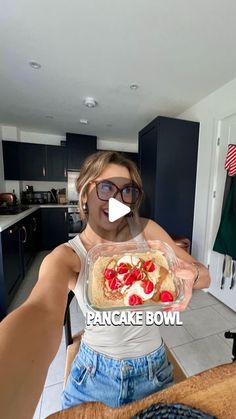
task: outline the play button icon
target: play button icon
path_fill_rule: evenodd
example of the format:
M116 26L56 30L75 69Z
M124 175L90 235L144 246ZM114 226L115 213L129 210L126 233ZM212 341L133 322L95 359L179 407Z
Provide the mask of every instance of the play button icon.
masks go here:
M85 227L81 233L82 238L87 245L88 242L88 247L91 246L91 241L96 244L99 240L93 238L89 240L86 236L91 233L91 230L99 237L106 241L123 242L131 240L139 236L140 240L143 241L142 234L148 220L139 216L139 194L137 189L132 189L134 182L130 177L109 176L114 171L123 171L122 167L114 165L102 172L99 178L89 184L88 194L83 194L86 200L85 211L82 204L82 209L85 217L84 221Z
M126 215L131 211L130 207L113 198L110 198L108 204L108 209L109 213L108 218L110 222L113 222Z

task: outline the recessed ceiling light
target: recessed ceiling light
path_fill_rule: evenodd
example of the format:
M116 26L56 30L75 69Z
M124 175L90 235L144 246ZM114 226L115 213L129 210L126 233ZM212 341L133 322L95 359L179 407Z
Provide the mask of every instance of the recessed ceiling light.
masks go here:
M137 90L139 87L139 85L135 83L131 83L130 85L130 89L133 90Z
M39 62L34 61L30 61L29 64L33 69L40 69L41 68L41 64L37 63Z
M94 98L90 97L86 97L84 100L84 105L90 108L93 108L97 106L98 104L96 100Z
M86 125L88 124L88 120L86 119L80 119L80 123Z

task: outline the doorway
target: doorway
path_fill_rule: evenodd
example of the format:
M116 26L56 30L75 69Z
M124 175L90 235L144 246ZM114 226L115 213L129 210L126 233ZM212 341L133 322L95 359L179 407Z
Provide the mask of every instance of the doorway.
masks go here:
M213 185L211 201L209 204L208 229L208 264L212 280L211 285L208 291L222 302L235 311L236 311L236 285L233 289L229 289L230 281L226 279L225 285L223 289L221 289L222 270L223 267L224 255L218 253L212 250L220 222L226 181L227 173L224 167L227 150L229 144L236 144L236 114L232 115L219 121L218 130L214 172L213 179Z

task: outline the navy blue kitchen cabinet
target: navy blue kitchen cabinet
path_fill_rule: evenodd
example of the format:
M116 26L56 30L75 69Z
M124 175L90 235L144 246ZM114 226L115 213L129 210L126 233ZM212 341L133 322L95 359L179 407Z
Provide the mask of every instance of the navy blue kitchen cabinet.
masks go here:
M20 175L20 180L35 180L42 181L46 180L46 148L44 144L25 143L21 142L19 147Z
M4 170L4 176L5 180L46 180L46 146L42 144L26 143L14 141L2 141L3 154Z
M6 314L7 308L11 302L18 288L22 282L29 266L39 248L40 240L40 210L37 210L17 223L0 233L0 241L1 239L0 248L0 318L3 318Z
M0 273L0 319L6 315L7 308L13 297L23 278L22 254L21 249L21 245L19 237L20 235L20 224L14 224L0 234L1 245L0 250L1 254Z
M19 149L19 142L11 141L2 141L3 158L4 166L4 176L5 180L19 180L20 178L20 170Z
M40 247L40 210L37 211L30 215L26 217L19 223L20 227L19 231L21 247L22 257L23 272L25 276L27 270L30 263L39 249Z
M67 181L67 155L66 148L61 146L57 146L41 144L25 143L21 143L19 148L20 156L20 179L23 180L51 181Z
M192 241L192 235L195 193L198 147L199 123L160 116L155 119L139 132L139 143L140 169L145 195L145 199L141 209L141 215L152 219L162 226L170 235L185 237Z
M46 180L49 181L67 181L67 150L65 146L59 146L47 145L46 148Z
M53 181L67 181L67 151L66 147L41 144L29 143L10 141L2 141L4 168L4 177L6 180Z
M41 243L41 211L39 208L38 210L31 214L30 217L30 237L31 247L33 256L33 258L40 249Z
M57 246L63 243L68 241L68 209L62 207L58 208L41 208L41 250L52 250Z
M68 170L79 171L84 160L92 153L96 152L97 148L97 137L95 136L84 135L80 134L68 133L66 135L66 144L68 156Z

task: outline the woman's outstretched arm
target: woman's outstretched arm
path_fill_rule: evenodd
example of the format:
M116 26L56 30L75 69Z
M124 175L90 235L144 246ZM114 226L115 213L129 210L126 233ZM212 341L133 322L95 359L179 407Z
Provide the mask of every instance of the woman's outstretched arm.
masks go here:
M0 403L1 417L5 419L31 419L42 392L48 369L58 349L61 339L63 327L63 322L67 299L69 282L74 279L80 267L79 259L70 248L62 245L57 248L44 259L40 269L38 281L26 302L6 317L0 324Z

